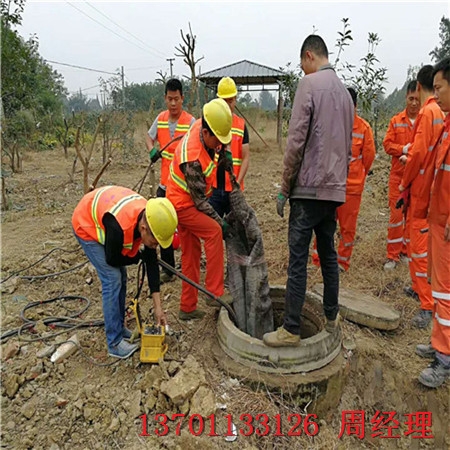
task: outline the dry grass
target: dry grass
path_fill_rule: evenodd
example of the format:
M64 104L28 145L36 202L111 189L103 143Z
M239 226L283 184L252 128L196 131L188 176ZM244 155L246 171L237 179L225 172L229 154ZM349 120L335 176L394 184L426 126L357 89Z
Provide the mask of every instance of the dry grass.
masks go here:
M351 270L340 278L342 286L370 294L394 307L402 315L401 326L394 332L379 332L345 321L343 327L344 335L355 340L358 347L349 361L350 371L341 403L330 419L320 418L320 433L314 438L263 437L239 437L235 443L226 443L223 438L194 438L189 435L178 441L172 436L166 440L135 437L137 426L131 419L125 420L114 439L97 430L90 440L85 423L77 420L71 429L86 440L82 446L93 449L98 444L115 448L135 448L145 446L149 448L196 448L313 449L414 448L418 441L404 436L397 440L374 440L370 438L370 424L364 441L348 437L338 438L342 410L364 409L368 420L377 409L402 413L431 410L436 421L434 432L441 440L421 440L420 447L448 448L450 432L448 428L449 386L430 391L418 385L417 376L426 363L414 355L415 344L429 340L429 330L420 331L410 328L409 321L419 304L403 295L402 288L409 283L408 269L404 265L389 274L383 271L388 218L387 193L388 159L381 154L374 166L374 173L368 178L358 224L357 241L352 258ZM81 174L76 174L75 183L68 183L68 170L73 160L64 160L62 150L27 154L23 172L8 179L9 196L15 208L2 215L2 270L17 270L36 260L48 251L42 243L57 240L63 248L76 249L70 226L71 212L82 195ZM177 281L164 286L165 306L169 311L170 326L178 333L171 340L168 358L182 361L190 353L201 363L207 375L208 382L219 400L227 392L227 410L219 414L222 419L227 412L238 418L242 414L280 414L284 417L293 412L301 412L289 398L274 395L262 384L256 393L242 383L233 387L229 385L230 376L220 369L210 348L216 339L216 312L209 308L206 318L199 323L184 323L177 320L181 284ZM270 284L285 284L288 259L287 220L276 216L275 201L281 179L282 155L274 139L275 122L259 117L249 119L271 147L267 149L251 130L251 165L246 181L246 198L256 212L263 234ZM101 316L100 287L97 279L89 286L85 281L89 273L81 271L56 279L33 283L20 282L17 291L2 297L2 326L7 329L20 324L17 314L26 302L49 297L62 290L68 295L72 293L86 296L92 300L91 317ZM145 372L146 368L120 364L111 369L93 367L75 357L58 383L51 386L73 401L84 383L98 383L106 403L116 404L115 390L125 385L131 394L137 376ZM119 155L101 180L99 185L118 184L133 186L142 177L148 160L142 136L146 129L143 124L135 136L141 157L132 161ZM34 425L37 447L48 448L52 443L45 437L55 433L64 442L70 438L63 434L68 418L53 407ZM12 401L3 401L2 425L9 420L17 421L15 429L8 432L18 439L28 425ZM104 338L103 329L87 331L81 335L81 343L96 354L104 354ZM320 272L312 265L308 272L308 286L321 282ZM129 295L135 293L136 267L129 270ZM58 411L59 430L55 431L48 419ZM50 394L40 385L35 392L44 398ZM143 313L148 318L149 301L143 299ZM102 164L97 156L92 163L93 172ZM9 373L16 373L13 360L8 366ZM26 360L20 359L21 374ZM145 185L143 195L148 195L149 187Z

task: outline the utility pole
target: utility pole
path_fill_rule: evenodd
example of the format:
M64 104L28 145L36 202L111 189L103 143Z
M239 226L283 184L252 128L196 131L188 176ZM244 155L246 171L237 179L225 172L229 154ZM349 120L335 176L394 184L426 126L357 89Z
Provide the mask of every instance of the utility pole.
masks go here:
M170 76L172 79L173 75L173 71L172 69L173 65L173 61L176 59L174 58L167 58L166 61L168 61L170 65Z
M125 86L124 77L125 79L124 72L124 68L125 67L121 66L121 75L122 93L122 105L124 110L125 108Z

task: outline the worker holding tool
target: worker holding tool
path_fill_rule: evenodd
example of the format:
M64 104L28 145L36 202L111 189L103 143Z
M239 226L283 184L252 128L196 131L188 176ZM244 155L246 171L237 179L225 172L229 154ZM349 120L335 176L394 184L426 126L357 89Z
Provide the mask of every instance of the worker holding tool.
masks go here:
M197 120L175 150L174 157L170 167L170 175L167 186L167 197L173 204L177 212L182 253L181 260L183 274L198 285L200 278L201 241L203 239L206 258L206 289L217 297L222 297L224 289L223 266L224 257L223 244L223 236L227 231L227 224L217 213L207 200L211 196L217 165L228 159L224 156L217 162L215 158L216 151L221 150L223 155L222 147L231 142L232 113L224 99L217 98L204 105L202 118ZM197 309L198 297L198 289L183 281L181 296L179 318L185 320L202 318L206 312Z
M433 92L433 68L430 64L421 68L417 75L417 88L422 105L415 123L412 145L407 149L407 154L400 157L400 161L406 163L403 176L398 190L402 193L409 188L410 192L410 205L407 213L410 217L409 226L411 258L409 264L410 274L420 300L420 310L413 318L411 324L418 328L426 328L430 323L432 318L433 302L430 285L427 280L428 226L427 218L418 217L417 212L422 206L424 202L428 203L430 193L423 193L425 172L431 168L427 166L427 156L433 149L443 129L444 115L436 102Z
M235 175L241 190L244 190L244 178L247 172L249 165L250 154L249 143L249 136L245 120L234 113L236 105L237 91L236 85L233 79L229 77L224 77L219 81L218 86L217 96L225 100L229 107L232 113L232 127L231 131L232 135L231 147L232 163L232 169ZM230 174L225 169L224 164L217 167L217 174L213 181L213 191L209 201L221 218L230 212L230 208L229 195L233 188L230 178ZM219 158L218 152L215 160Z
M396 203L399 196L398 190L404 170L404 166L400 161L400 157L407 153L408 149L411 144L413 135L413 126L417 117L420 107L420 102L419 95L416 89L418 83L414 80L409 83L407 87L406 98L406 106L404 110L397 114L391 119L383 142L383 146L386 153L392 157L390 170L388 198L390 211L387 240L387 260L384 266L384 270L394 270L402 256L410 259L409 244L409 236L406 225L406 220L410 221L408 216L405 218L401 210L396 208ZM415 292L413 287L406 290L407 295L414 296Z
M86 255L95 268L102 284L102 302L106 336L109 355L121 359L129 357L138 347L126 341L133 335L124 325L127 274L125 266L138 263L141 259L145 263L150 291L153 301L154 314L157 324L165 325L167 321L161 306L159 271L156 250L158 244L163 248L168 248L171 244L177 224L177 216L173 205L166 198L156 198L148 200L128 188L117 186L106 186L92 191L84 196L75 209L72 218L72 224L75 235ZM142 243L144 250L139 250Z
M348 90L352 98L355 109L352 137L352 154L347 178L345 203L337 208L337 220L339 224L340 236L337 255L339 270L342 272L348 271L349 267L355 239L358 215L360 209L362 193L364 189L366 177L370 169L375 158L376 153L372 130L368 122L367 122L356 113L357 99L357 92L349 86ZM320 262L316 246L317 243L315 239L312 260L313 264L320 266Z
M165 86L165 101L167 109L159 114L146 134L146 144L151 162L154 163L161 157L160 183L156 193L157 197L165 197L167 182L169 175L169 167L172 160L175 149L179 142L175 141L169 145L166 145L179 136L184 136L195 121L194 117L183 109L183 100L184 100L182 83L177 79L173 78L168 81ZM171 244L167 249L161 248L161 259L171 266L175 267L174 249ZM173 279L173 275L163 268L162 273L160 278L162 283L169 282ZM154 146L157 141L160 149L166 148L161 152Z

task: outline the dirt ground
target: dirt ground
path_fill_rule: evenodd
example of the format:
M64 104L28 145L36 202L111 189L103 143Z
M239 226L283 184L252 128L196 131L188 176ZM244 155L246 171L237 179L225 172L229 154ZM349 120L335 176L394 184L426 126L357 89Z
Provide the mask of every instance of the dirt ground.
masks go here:
M33 335L25 332L2 341L1 445L9 449L91 449L104 448L141 449L351 449L372 448L389 449L450 448L449 404L450 400L450 382L436 390L423 388L416 379L427 363L414 354L415 344L428 342L430 330L418 331L408 324L418 308L418 302L404 296L402 290L409 282L408 268L404 265L389 273L383 271L388 216L387 195L388 159L381 153L368 180L359 217L357 240L349 272L341 276L341 285L373 295L401 312L401 325L395 332L380 332L348 322L343 323L344 337L355 340L356 348L347 360L348 375L339 408L318 419L319 431L315 437L265 436L239 436L235 442L226 442L224 436L208 437L208 426L202 436L192 436L186 423L182 428L180 437L175 435L175 424L169 422L170 432L164 437L155 436L155 414L177 412L164 395L153 390L146 381L152 366L139 363L138 353L128 360L108 365L112 361L107 355L104 331L102 327L78 328L77 333L83 350L59 364L52 364L48 358L39 359L36 353L48 345L68 339L74 332L54 336L61 328L51 329L41 321L50 316L69 315L80 308L80 302L42 304L25 312L26 317L39 321ZM26 268L55 248L62 248L72 253L56 250L40 263L18 275L43 275L69 269L86 260L72 235L70 223L72 211L82 195L82 173L77 171L73 184L68 181L73 155L66 161L61 149L26 154L22 172L6 179L10 210L2 213L2 278ZM163 369L174 373L190 354L199 363L209 388L222 408L216 411L218 428L223 427L225 414L231 414L236 422L241 414L280 414L284 424L289 414L303 412L286 397L271 394L263 385L257 393L220 369L211 349L215 342L217 312L200 301L200 307L208 312L204 320L197 323L180 323L177 318L181 282L177 280L161 288L173 335L168 338L169 348ZM252 133L251 165L246 181L246 198L256 212L263 233L270 284L285 284L288 257L287 220L276 216L275 200L281 178L282 154L269 138L270 150ZM95 273L86 265L56 277L29 280L15 277L2 285L1 312L2 334L24 324L19 314L29 302L43 301L62 295L86 296L91 302L82 319L102 319L100 285ZM101 179L99 185L116 184L133 187L145 172L146 155L143 150L139 161L117 157ZM377 411L395 412L401 427L393 432L400 438L386 439L371 437L371 419ZM406 437L405 416L418 411L432 412L432 439L414 439L415 433ZM364 438L344 435L340 438L342 411L364 411L366 421ZM137 267L129 267L129 299L136 293ZM312 265L308 268L310 286L321 281L320 272ZM149 436L141 436L143 413L148 413ZM141 310L148 319L149 301L143 297ZM93 176L101 165L98 158L91 163ZM146 196L150 193L148 182L141 193ZM45 341L27 341L37 337L47 337ZM264 128L264 136L269 135L270 129ZM148 399L154 394L158 396L153 402Z

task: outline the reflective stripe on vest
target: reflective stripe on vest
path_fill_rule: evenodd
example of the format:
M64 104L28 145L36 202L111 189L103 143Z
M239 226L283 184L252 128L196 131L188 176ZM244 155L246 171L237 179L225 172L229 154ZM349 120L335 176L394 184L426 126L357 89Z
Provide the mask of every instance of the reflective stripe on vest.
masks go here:
M99 219L97 216L97 212L98 202L100 198L100 197L104 191L110 188L111 187L107 186L106 187L99 189L95 195L92 204L92 210L91 208L92 215L96 228L97 239L100 244L104 245L105 241L105 233L103 229L100 224Z
M77 235L85 239L86 233L90 238L95 240L102 245L106 244L105 228L102 220L106 213L113 215L123 232L122 254L126 256L134 256L138 250L142 239L134 237L134 232L137 221L139 215L145 207L147 200L137 193L130 189L117 186L106 186L95 190L84 197L75 210L74 214L77 218L73 220L74 228L78 230ZM89 205L86 209L83 205Z
M185 135L189 129L193 117L183 109L177 122L172 136L170 132L169 122L170 112L167 110L159 114L157 121L157 130L158 128L157 139L161 148L167 147L161 153L162 158L161 163L160 183L165 186L169 177L169 166L173 158L174 152L179 142L178 141L168 144L176 137Z
M352 133L352 137L355 138L359 138L363 139L364 138L364 134L354 133Z
M404 128L402 127L408 128L409 126L408 124L404 123L394 123L394 128Z
M210 196L212 192L212 183L215 173L216 165L209 155L200 139L201 125L201 120L197 120L181 142L175 151L173 160L170 166L169 179L166 195L174 205L176 209L183 209L194 205L183 173L180 167L182 164L189 163L196 161L200 163L206 184L205 195Z

